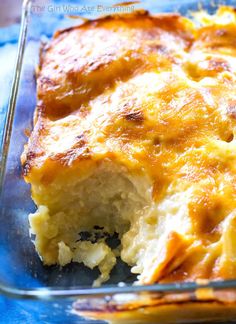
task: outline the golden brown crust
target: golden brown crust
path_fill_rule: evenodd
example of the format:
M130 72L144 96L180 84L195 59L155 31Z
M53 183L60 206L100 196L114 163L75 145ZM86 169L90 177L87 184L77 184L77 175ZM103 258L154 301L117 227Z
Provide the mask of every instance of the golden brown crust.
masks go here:
M47 113L50 118L59 118L66 115L72 111L78 110L82 103L84 104L96 96L104 92L104 87L113 87L118 80L125 80L131 76L136 74L138 69L150 69L151 67L158 66L157 57L153 55L155 52L172 50L170 45L174 42L167 43L159 38L164 38L164 33L168 37L174 37L177 41L181 42L180 47L185 47L189 45L191 41L191 35L186 31L181 19L178 15L173 15L150 17L147 12L139 13L122 16L108 16L102 19L87 22L80 26L72 28L56 34L51 44L46 50L41 61L41 71L38 80L38 97L46 103L46 107ZM160 59L164 60L163 64L167 63L165 56Z
M195 280L199 278L219 279L236 277L232 259L223 267L218 258L223 253L222 242L215 244L222 234L223 220L236 209L236 189L235 104L236 96L235 39L236 23L222 24L216 22L197 28L188 20L178 15L164 15L150 16L147 12L130 15L107 17L85 23L80 26L56 33L51 43L42 53L37 85L38 97L35 119L35 126L25 150L22 160L26 182L33 182L36 177L39 184L45 185L51 184L59 174L76 165L83 171L84 166L91 165L106 159L112 160L132 171L139 173L145 172L153 181L153 200L158 203L166 194L167 188L181 182L187 187L191 187L192 192L188 206L189 216L194 234L198 239L198 245L194 245L190 239L183 240L173 231L167 238L166 249L161 270L154 270L147 278L148 283L159 281L166 282ZM183 248L186 252L184 260L181 255ZM181 258L181 266L176 266L173 272L173 264L178 265ZM212 252L208 254L208 245L211 245Z
M75 112L81 118L90 113L89 101L108 89L114 88L118 82L127 80L143 71L152 70L158 68L167 70L171 68L172 62L176 58L173 53L174 41L178 41L181 49L190 46L192 38L180 16L176 14L160 15L153 17L144 11L138 11L133 14L109 16L93 21L89 21L80 26L67 29L56 33L50 45L44 44L41 49L38 76L38 97L39 103L36 110L36 116L40 115L40 125L36 126L34 139L28 150L32 153L37 144L35 138L43 133L36 132L43 124L47 125L47 119L54 120L61 119ZM124 118L128 121L143 120L142 112L132 112L132 101L124 104ZM27 155L27 168L37 162L36 158L38 153ZM170 42L167 38L172 38Z

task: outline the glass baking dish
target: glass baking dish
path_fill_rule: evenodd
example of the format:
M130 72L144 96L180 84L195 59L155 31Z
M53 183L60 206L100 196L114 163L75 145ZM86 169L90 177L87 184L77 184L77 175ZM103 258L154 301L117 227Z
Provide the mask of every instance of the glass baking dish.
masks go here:
M93 288L92 283L98 274L97 270L92 271L79 264L70 264L62 269L56 266L44 267L39 259L29 235L28 214L36 209L30 197L30 187L23 181L20 163L20 156L27 139L26 133L32 128L32 120L36 101L35 78L34 71L38 61L40 43L51 36L58 29L81 23L81 16L91 19L103 14L112 13L112 5L117 1L94 0L92 7L84 1L63 1L49 2L45 0L25 0L23 4L21 28L17 60L1 149L0 190L0 249L1 255L0 278L0 289L1 293L14 298L51 301L61 298L66 305L73 303L74 313L97 318L128 323L148 322L152 323L175 322L194 322L228 320L236 320L236 280L174 284L158 284L150 286L133 286L134 276L130 274L129 268L120 261L112 272L109 282L98 288ZM184 15L202 8L212 13L220 4L236 6L236 1L188 1L168 0L155 2L151 1L128 3L129 10L136 8L144 8L153 13L166 12L179 12ZM66 316L66 321L72 321L72 312ZM97 5L104 9L96 10Z

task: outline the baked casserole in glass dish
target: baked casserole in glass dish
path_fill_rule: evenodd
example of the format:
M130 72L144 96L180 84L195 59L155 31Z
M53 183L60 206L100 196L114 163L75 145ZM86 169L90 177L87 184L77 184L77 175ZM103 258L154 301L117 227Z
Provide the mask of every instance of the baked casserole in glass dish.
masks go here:
M21 35L16 71L5 129L2 160L1 216L8 230L14 227L21 243L14 251L24 275L20 281L13 269L1 270L2 291L15 296L38 298L74 297L74 312L87 317L121 323L153 323L200 322L236 319L236 244L236 147L234 141L236 121L236 13L233 2L221 3L183 1L179 3L171 1L154 5L151 1L95 4L89 15L77 16L80 2L72 1L70 15L65 15L66 3L54 8L52 4L44 4L44 10L38 12L35 2L24 1ZM5 245L13 237L8 232L1 234ZM43 23L41 29L35 27L39 22ZM36 275L37 280L28 280Z

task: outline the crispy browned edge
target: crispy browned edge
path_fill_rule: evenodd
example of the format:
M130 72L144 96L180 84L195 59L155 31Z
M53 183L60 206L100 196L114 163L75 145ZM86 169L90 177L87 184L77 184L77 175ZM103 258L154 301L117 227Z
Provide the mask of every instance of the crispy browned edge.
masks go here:
M51 42L59 37L64 34L74 30L99 24L100 22L117 19L133 19L139 17L147 17L150 19L175 19L182 16L177 13L168 13L150 14L148 10L138 9L131 13L124 13L120 14L118 13L102 16L96 19L92 20L82 21L81 24L56 31L52 38L49 42L41 42L40 48L39 59L39 63L35 70L36 81L39 76L43 66L45 56L47 52L51 47ZM37 124L37 130L32 136L33 129L31 133L31 144L27 143L25 146L25 152L27 153L22 155L21 160L23 173L23 177L27 177L34 165L33 160L43 154L43 152L40 148L39 141L39 136L42 135L45 130L46 119L44 118L45 112L44 106L43 102L37 99L37 103L34 114L33 126L35 132L36 122Z

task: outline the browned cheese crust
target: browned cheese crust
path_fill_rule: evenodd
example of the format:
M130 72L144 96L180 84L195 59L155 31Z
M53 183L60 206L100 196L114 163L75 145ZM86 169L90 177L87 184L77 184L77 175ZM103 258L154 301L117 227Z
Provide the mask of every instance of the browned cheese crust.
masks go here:
M46 205L46 198L40 197L39 190L52 190L54 182L68 178L76 170L76 177L82 177L103 162L108 161L125 168L132 175L147 175L150 180L152 203L158 206L165 199L172 197L168 190L173 187L180 193L179 199L183 199L188 192L187 213L182 223L186 228L184 236L180 232L182 226L178 225L168 233L158 261L150 266L150 272L141 274L141 283L188 281L200 278L215 279L236 277L236 254L233 247L236 239L236 145L234 140L236 120L236 23L234 9L222 7L215 18L206 22L203 26L197 27L189 20L176 14L167 14L152 16L143 11L132 14L112 16L86 22L81 25L56 33L51 41L42 51L37 80L37 92L38 98L33 130L22 157L25 180L32 184L32 196L38 205ZM223 21L224 12L229 12L232 18L229 22ZM49 202L49 212L58 213L55 206ZM171 211L174 223L178 210L173 207ZM150 217L147 224L156 226L156 219ZM138 249L139 242L134 240L133 249ZM54 246L59 242L54 239ZM127 236L124 245L129 241Z

